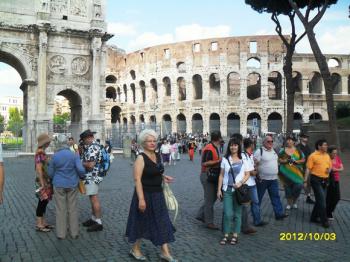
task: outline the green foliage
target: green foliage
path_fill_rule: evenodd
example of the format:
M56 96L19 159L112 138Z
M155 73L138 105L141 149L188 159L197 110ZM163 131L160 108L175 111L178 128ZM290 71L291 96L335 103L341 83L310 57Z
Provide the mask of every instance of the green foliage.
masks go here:
M4 130L5 121L4 117L0 114L0 132L1 134Z
M336 118L339 119L343 118L350 117L350 103L338 103L336 106Z
M60 115L54 115L54 116L53 120L54 124L61 125L66 123L66 121L69 121L71 117L70 114L71 113L64 113Z
M9 122L8 120L7 130L12 132L15 136L22 136L22 128L24 124L23 117L23 110L19 111L18 108L10 108L9 111Z
M289 4L288 0L245 0L245 3L249 5L256 11L260 13L266 12L267 13L276 13L277 15L281 14L286 15L290 14L293 12L293 8ZM321 0L317 1L317 0L312 1L306 0L294 0L294 1L301 10L310 4L311 10L321 7L325 2L325 0ZM329 0L328 2L328 6L337 3L337 0Z

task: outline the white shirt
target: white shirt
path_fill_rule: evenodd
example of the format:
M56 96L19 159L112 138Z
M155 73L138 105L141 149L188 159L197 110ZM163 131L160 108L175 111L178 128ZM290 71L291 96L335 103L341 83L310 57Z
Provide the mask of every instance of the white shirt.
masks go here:
M160 152L163 154L169 154L170 152L170 145L168 144L162 144L161 149L160 147Z
M227 159L224 157L221 162L221 169L224 169L224 173L222 189L225 191L226 191L228 187L229 175L230 167L231 167ZM237 183L242 181L245 175L245 172L248 171L248 168L245 162L243 160L242 162L242 166L240 172L235 177L235 182ZM231 157L230 155L229 160L232 166L233 162ZM232 191L234 191L234 189L232 186Z
M278 156L274 149L268 150L264 147L262 147L263 152L261 156L261 149L256 150L254 154L254 158L259 162L258 169L259 175L261 179L268 180L273 180L277 179L278 169Z
M0 142L0 162L3 162L2 150L2 146Z
M247 171L252 172L250 171L254 171L254 159L253 155L249 156L248 153L243 152L241 156L243 161L246 165L247 167ZM255 176L250 176L246 183L249 186L255 186L256 184L255 180Z

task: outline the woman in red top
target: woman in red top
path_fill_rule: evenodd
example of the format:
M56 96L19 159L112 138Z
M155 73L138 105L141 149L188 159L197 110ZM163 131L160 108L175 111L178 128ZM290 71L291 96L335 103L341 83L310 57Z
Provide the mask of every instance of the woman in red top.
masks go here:
M329 185L327 189L327 196L326 200L327 214L328 220L334 220L333 215L333 213L339 200L340 200L339 178L339 173L344 170L343 169L343 164L340 158L337 153L337 148L334 146L330 146L328 149L328 153L329 153L332 160L332 167L331 172L329 178Z

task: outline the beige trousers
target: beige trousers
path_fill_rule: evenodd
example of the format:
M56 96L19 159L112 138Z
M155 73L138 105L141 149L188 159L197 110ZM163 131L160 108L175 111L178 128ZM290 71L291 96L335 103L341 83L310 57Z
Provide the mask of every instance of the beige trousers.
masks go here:
M74 238L79 235L78 209L77 205L77 201L78 189L76 188L60 188L54 187L54 196L56 211L56 233L57 237L62 238L66 238L67 226L67 215L68 217L68 224L70 235Z

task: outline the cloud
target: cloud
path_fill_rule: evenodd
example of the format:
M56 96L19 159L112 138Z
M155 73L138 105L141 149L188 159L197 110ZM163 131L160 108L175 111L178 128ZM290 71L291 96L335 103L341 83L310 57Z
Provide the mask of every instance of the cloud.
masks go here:
M140 35L135 39L131 41L130 42L127 51L134 50L136 50L152 46L175 42L174 41L174 36L171 34L167 34L159 35L153 32L145 32Z
M225 25L221 25L209 27L202 26L197 24L192 24L190 25L185 25L177 27L176 26L175 33L175 40L180 42L181 41L185 41L199 39L213 38L220 37L226 37L230 36L231 30L230 26Z
M137 32L135 26L136 25L122 23L110 22L107 26L108 29L107 30L108 32L113 34L117 37L122 36L133 36L137 34Z
M335 28L331 31L327 31L319 36L316 33L316 38L321 49L323 53L328 54L349 54L350 52L349 38L350 32L350 26L340 26ZM302 53L312 53L309 43L308 38L305 36L297 46L297 52Z
M5 67L1 66L0 69L0 93L4 95L13 96L22 96L23 94L19 87L21 86L22 80L20 76L16 70L11 67Z
M152 32L145 32L140 35L135 39L130 41L127 48L126 47L127 52L133 51L147 47L163 44L185 41L200 39L212 38L219 37L226 37L230 36L231 28L226 25L221 25L209 27L203 26L196 24L192 24L188 25L184 25L176 27L174 33L159 34Z

